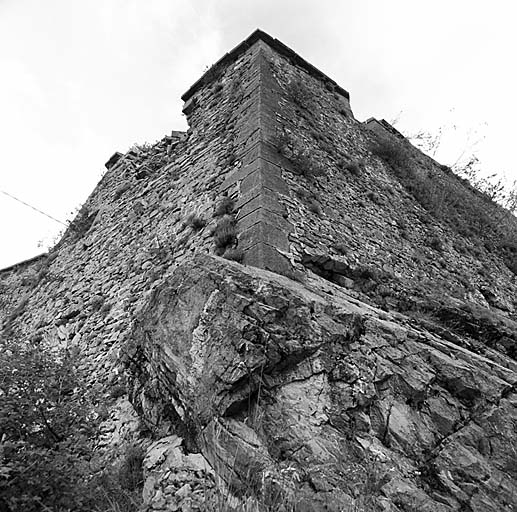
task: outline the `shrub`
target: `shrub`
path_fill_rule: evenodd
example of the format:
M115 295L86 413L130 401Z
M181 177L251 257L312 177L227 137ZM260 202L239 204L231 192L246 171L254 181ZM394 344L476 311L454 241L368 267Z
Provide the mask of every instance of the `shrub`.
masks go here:
M201 216L197 214L193 213L191 213L187 217L185 222L187 226L191 227L193 230L198 231L202 229L206 224L206 220Z
M92 475L90 464L97 426L93 421L93 398L78 370L80 353L62 349L51 351L46 347L17 341L2 342L0 348L0 381L2 385L0 409L0 509L15 512L26 512L82 510L121 510L135 512L139 509L143 453L138 447L129 447L119 468L106 468L101 475Z
M141 446L135 445L129 445L126 450L122 463L119 469L118 476L121 487L130 491L138 490L143 484L143 462L145 454Z
M225 196L219 200L214 209L214 216L216 217L230 214L233 212L235 204L234 200L230 196Z
M87 387L77 373L77 357L64 350L52 352L40 346L11 341L3 343L0 352L0 381L2 385L2 398L0 402L0 430L3 436L0 442L0 451L4 454L0 461L0 493L12 509L25 511L82 509L82 502L86 499L85 474L88 469L88 463L84 456L90 452L89 437L94 431L87 394Z
M228 216L224 216L217 224L214 230L214 242L217 248L224 248L234 243L236 236L235 221L232 217Z
M371 152L386 162L395 172L398 176L403 178L412 176L413 174L411 167L410 168L411 161L408 149L404 146L402 142L390 136L384 136L378 135L375 141L370 144L369 148Z

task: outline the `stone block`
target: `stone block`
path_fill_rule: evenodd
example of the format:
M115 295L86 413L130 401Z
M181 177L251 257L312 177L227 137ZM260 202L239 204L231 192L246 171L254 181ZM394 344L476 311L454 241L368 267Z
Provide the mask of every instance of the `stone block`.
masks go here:
M269 223L263 222L255 224L238 235L239 243L240 248L245 251L250 247L258 242L262 242L283 251L287 252L289 249L289 243L287 234L284 230L280 229Z
M115 152L105 164L106 169L108 169L108 170L114 166L123 156L120 152Z
M249 248L244 254L243 264L252 266L264 269L290 277L292 275L293 269L288 259L280 253L275 248L263 243L257 243Z
M258 142L253 146L247 149L247 150L245 154L242 159L244 165L248 165L258 159L261 155L261 150L262 142Z
M260 168L256 172L248 174L241 184L242 193L245 193L256 187L263 187L275 192L283 193L287 193L287 187L281 176L281 172L279 168L273 164L267 162L262 159L258 159Z
M244 149L245 151L249 148L255 145L261 141L262 139L262 133L259 127L258 126L255 128L247 134L246 138L239 142L243 144L244 144Z
M236 183L243 180L247 175L251 173L256 172L259 165L259 161L257 160L252 163L248 165L242 167L234 171L228 176L224 180L220 187L220 191L223 192L232 186Z
M281 215L272 212L263 208L260 208L239 219L237 225L238 232L243 232L259 222L267 223L287 233L289 233L292 229L292 225Z
M198 104L197 98L195 97L191 97L190 99L186 101L183 107L182 111L187 117L190 116Z
M244 196L239 199L236 204L236 208L238 211L237 219L240 219L253 212L259 209L264 209L270 212L276 213L280 215L284 213L284 208L277 199L276 194L272 192L264 193L264 189L257 187Z

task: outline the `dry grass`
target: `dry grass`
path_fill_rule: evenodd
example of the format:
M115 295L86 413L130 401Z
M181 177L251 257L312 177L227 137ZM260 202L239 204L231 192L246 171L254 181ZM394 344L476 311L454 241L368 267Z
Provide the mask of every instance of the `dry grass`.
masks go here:
M235 221L232 217L228 216L224 216L217 224L215 228L213 233L215 246L220 249L225 248L231 245L235 242L236 238L236 234Z

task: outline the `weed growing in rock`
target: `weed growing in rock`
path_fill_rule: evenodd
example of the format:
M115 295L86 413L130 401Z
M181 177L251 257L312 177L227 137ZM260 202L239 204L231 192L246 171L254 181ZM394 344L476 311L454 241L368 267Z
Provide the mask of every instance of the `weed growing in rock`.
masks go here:
M517 224L513 215L508 211L501 208L497 209L496 205L488 195L475 188L466 180L452 174L448 168L422 170L414 167L409 145L403 141L387 135L375 135L375 140L370 146L370 150L388 164L400 182L431 215L444 221L460 235L470 238L476 246L483 245L499 255L510 270L515 273L517 252L505 247L504 239L515 242L517 238ZM437 251L439 245L435 243Z
M129 182L125 181L118 186L115 191L113 199L115 201L119 199L125 192L131 188L131 186Z
M216 226L214 230L214 242L217 248L224 248L229 246L233 244L236 239L236 234L235 221L231 216L226 215L220 219Z
M197 214L193 213L192 213L190 214L189 214L185 221L185 224L193 229L193 230L198 231L202 229L206 224L206 220L201 216Z
M75 240L82 238L89 230L95 220L98 211L90 211L86 206L82 206L79 210L76 216L69 226L69 231L72 235Z
M293 153L290 159L298 174L303 176L308 179L311 179L325 174L325 170L318 160L315 159L313 154L308 150L300 150Z
M136 490L142 486L143 482L143 462L145 454L141 446L135 445L129 445L126 449L123 460L118 472L118 476L121 487L130 491Z
M214 208L214 215L215 217L232 214L235 204L234 200L228 196L223 196L217 203Z
M390 165L397 175L401 178L405 178L412 177L414 173L410 165L411 163L409 152L402 142L390 136L378 136L369 146L370 151Z
M303 176L308 179L312 179L326 174L326 170L322 163L322 152L314 150L301 146L300 142L296 140L291 136L283 132L274 139L273 143L279 153L291 162L293 168L292 172Z
M508 269L515 275L517 275L517 256L512 256L514 257L508 257L504 258L504 262Z
M105 302L105 298L102 296L98 295L96 296L95 296L90 300L88 305L89 305L92 311L98 311L101 309Z
M322 165L316 154L308 149L304 149L285 142L286 138L280 138L275 141L277 145L278 152L287 158L292 164L294 173L301 175L308 179L311 179L326 174L325 168Z

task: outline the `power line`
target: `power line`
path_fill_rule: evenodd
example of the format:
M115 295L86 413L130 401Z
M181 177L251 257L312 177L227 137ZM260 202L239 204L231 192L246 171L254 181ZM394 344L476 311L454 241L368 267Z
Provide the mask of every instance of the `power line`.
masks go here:
M31 205L6 192L2 190L0 190L0 192L7 196L24 205L49 218L54 221L66 227L68 227L69 226L65 223L57 219L46 213Z

